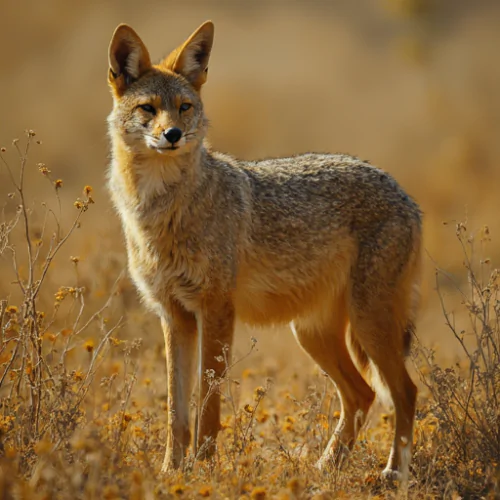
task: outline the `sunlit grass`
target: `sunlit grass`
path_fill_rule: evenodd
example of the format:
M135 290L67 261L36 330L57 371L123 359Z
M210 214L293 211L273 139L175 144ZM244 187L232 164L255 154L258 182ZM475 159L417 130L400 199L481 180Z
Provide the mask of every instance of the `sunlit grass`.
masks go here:
M87 215L100 207L88 184L67 203L60 196L65 179L52 179L50 167L33 162L35 133L29 130L25 139L2 151L1 181L13 183L0 226L0 248L3 270L9 268L12 279L0 304L0 453L1 459L0 492L26 498L249 498L396 498L398 490L380 479L394 430L393 413L374 411L369 426L364 429L344 469L321 472L314 466L339 419L339 404L332 385L318 369L298 365L291 380L267 368L275 352L258 352L257 340L249 338L244 356L248 356L249 368L235 368L222 380L214 381L214 390L220 391L223 404L222 428L215 457L207 462L196 460L191 449L182 471L161 475L160 470L164 452L167 403L165 362L158 325L137 306L128 306L135 293L119 265L103 268L100 247L65 249L72 239L83 242L92 232L92 224L86 224ZM454 320L443 299L442 319L450 325L450 342L460 342L463 336L474 342L466 344L465 362L451 367L442 366L427 343L416 343L415 361L421 381L414 442L414 457L408 494L411 498L476 497L497 491L500 435L498 425L499 327L498 272L491 268L489 260L472 252L474 241L483 249L491 236L486 229L473 239L466 224L457 224L457 236L464 253L469 289L461 289L462 310L471 320L465 332L454 331ZM38 185L25 185L24 174L27 169L38 168L41 180L50 184L54 199L34 204L28 198Z

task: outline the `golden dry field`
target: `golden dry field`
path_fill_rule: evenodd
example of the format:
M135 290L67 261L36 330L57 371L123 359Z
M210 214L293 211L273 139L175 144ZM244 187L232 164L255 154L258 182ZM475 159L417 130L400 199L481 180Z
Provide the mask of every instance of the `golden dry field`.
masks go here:
M293 0L121 1L6 0L1 3L0 113L0 499L87 499L240 498L250 499L417 498L500 498L500 272L500 72L500 5L495 0ZM233 358L224 361L230 369L223 380L214 381L223 398L223 425L215 458L205 463L190 455L183 471L161 476L167 414L166 373L162 333L158 319L142 307L127 274L124 240L105 185L108 154L106 119L112 105L107 83L107 47L115 26L123 21L133 26L145 41L153 57L160 58L181 42L206 18L217 26L209 79L202 96L211 122L209 136L213 147L246 159L311 151L351 153L389 171L420 204L425 216L425 266L422 307L409 366L420 391L409 485L403 489L380 479L393 436L392 408L378 404L343 469L321 472L314 467L339 418L339 402L333 385L299 348L287 328L256 330L238 324Z

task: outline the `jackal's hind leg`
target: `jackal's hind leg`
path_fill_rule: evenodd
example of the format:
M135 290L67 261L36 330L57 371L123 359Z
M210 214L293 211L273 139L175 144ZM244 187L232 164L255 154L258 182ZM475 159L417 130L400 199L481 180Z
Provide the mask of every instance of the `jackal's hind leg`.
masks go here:
M336 385L341 403L341 415L337 426L322 456L317 465L321 468L328 465L340 466L344 456L353 446L359 431L366 420L368 411L375 397L374 393L365 381L353 363L346 344L346 330L348 321L346 308L345 297L341 296L335 301L327 315L323 314L303 320L296 321L293 327L294 333L300 345L311 357L330 377Z

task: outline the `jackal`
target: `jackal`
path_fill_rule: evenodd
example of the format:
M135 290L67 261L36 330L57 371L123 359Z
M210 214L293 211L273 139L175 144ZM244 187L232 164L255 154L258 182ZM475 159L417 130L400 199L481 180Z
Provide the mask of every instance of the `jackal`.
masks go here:
M213 452L220 425L220 397L209 392L206 370L219 377L225 367L217 360L223 347L232 344L235 317L254 325L289 323L299 344L336 384L342 406L340 421L318 465L336 462L345 450L350 449L376 395L365 379L368 371L375 369L390 392L395 407L396 423L394 444L384 475L399 477L407 473L411 452L416 389L406 369L405 360L416 315L421 249L421 214L419 208L390 175L353 156L338 154L311 154L247 162L212 150L204 138L208 127L199 90L206 81L214 33L213 22L205 22L175 51L154 65L145 46L132 27L120 24L113 35L109 50L109 78L114 104L109 120L112 154L109 182L113 200L122 221L127 247L130 273L146 305L159 314L165 338L168 380L168 425L164 470L181 466L190 442L189 401L195 359L198 354L199 398L198 446L203 445L207 455Z

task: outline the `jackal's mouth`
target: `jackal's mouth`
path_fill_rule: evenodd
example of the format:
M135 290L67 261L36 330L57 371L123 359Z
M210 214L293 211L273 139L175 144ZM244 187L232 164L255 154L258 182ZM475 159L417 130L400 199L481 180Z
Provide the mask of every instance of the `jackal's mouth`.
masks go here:
M146 136L146 146L150 149L160 154L164 154L173 153L185 146L186 142L185 138L183 136L177 141L173 143L167 141L162 138L155 138L150 136Z
M180 146L175 145L165 146L159 147L161 146L153 145L148 145L149 149L153 150L160 154L164 154L168 152L175 151L181 148L180 147Z

